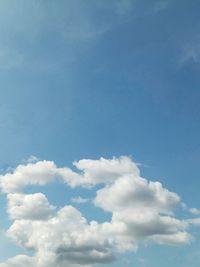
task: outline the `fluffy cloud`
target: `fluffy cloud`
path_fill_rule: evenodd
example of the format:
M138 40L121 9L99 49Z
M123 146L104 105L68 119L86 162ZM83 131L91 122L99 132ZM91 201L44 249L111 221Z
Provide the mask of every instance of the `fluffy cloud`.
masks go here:
M54 182L59 180L64 180L72 186L78 184L77 180L79 180L79 175L74 172L68 168L58 168L53 161L47 161L43 160L45 161L40 161L32 163L28 163L27 165L20 165L12 172L7 173L4 175L0 175L0 186L3 192L8 193L21 193L26 186L35 185L43 185Z
M145 179L140 177L133 174L124 176L123 175L118 179L97 192L97 195L94 202L97 206L101 207L105 210L113 212L114 211L118 211L126 209L133 211L149 210L161 212L171 212L180 202L180 198L176 193L170 192L166 189L158 182L149 182Z
M12 173L8 173L0 176L0 185L3 191L3 192L10 193L17 193L22 191L25 186L30 185L44 185L53 181L57 175L57 171L56 167L54 163L49 161L41 161L34 163L30 163L26 165L19 165Z
M192 237L185 231L187 226L186 222L174 218L173 213L177 205L181 203L180 197L176 194L167 190L158 182L147 181L147 180L133 174L128 175L123 175L112 183L97 191L97 194L94 200L95 205L102 208L106 211L112 212L112 223L119 222L123 223L125 227L124 235L132 236L132 240L154 241L158 243L173 244L188 243Z
M137 166L130 158L123 156L119 158L107 159L101 158L98 160L94 160L84 159L77 162L74 162L74 167L75 165L78 170L82 171L82 179L81 183L83 184L94 185L100 183L110 183L115 180L124 175L132 173L133 175L138 176L139 174L139 170Z
M72 164L77 168L78 172L74 172L69 168L65 167L59 169L53 161L39 161L34 163L30 163L26 165L20 165L12 172L4 175L0 175L0 186L3 192L10 193L17 193L22 192L25 186L34 185L43 185L60 180L66 182L69 186L73 187L81 185L87 187L95 185L99 183L109 183L117 179L123 175L131 173L135 175L139 175L139 170L134 162L130 158L126 157L121 157L118 159L114 158L109 160L102 158L98 160L90 160L86 159L78 161Z
M67 266L73 266L73 264L80 264L85 265L95 263L102 263L114 261L114 258L111 252L111 245L108 241L107 238L103 232L102 226L94 222L88 223L78 210L71 206L66 206L58 211L55 216L45 221L25 220L16 220L8 231L8 235L19 245L36 252L35 259L41 263L36 266L48 266L50 262L44 264L47 258L43 255L51 254L51 262L55 262L51 266L61 266L65 264Z
M52 215L55 208L51 205L49 203L46 197L41 193L23 195L25 194L18 194L14 193L16 194L9 194L7 195L8 203L8 215L9 213L11 219L20 220L20 219L37 220L43 220L51 216Z
M175 217L176 208L183 205L179 196L163 187L161 183L147 180L141 176L137 164L128 157L94 160L84 159L74 163L77 171L64 167L60 168L56 166L54 162L48 161L31 162L26 165L20 165L12 172L0 176L0 184L2 191L7 194L8 206L8 213L13 222L7 232L8 236L18 245L33 252L33 256L19 255L8 260L0 265L0 267L30 266L47 267L69 267L90 266L96 263L109 263L115 260L115 252L131 251L136 249L140 243L148 243L153 242L158 244L181 245L190 243L191 237L186 228L192 224L199 224L199 218L184 220ZM55 181L63 182L72 188L78 186L86 187L90 190L96 190L94 185L101 184L101 189L98 189L92 203L99 208L111 213L111 220L100 223L93 221L89 222L77 209L70 205L57 209L50 204L46 196L42 193L28 194L22 193L26 186L35 185L44 185ZM70 200L73 202L83 203L89 200L78 197Z

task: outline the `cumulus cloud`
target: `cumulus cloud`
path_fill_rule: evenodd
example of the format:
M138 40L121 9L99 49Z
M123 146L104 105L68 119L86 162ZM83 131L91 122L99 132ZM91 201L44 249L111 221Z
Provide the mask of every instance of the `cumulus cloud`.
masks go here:
M185 230L187 226L187 223L181 220L176 219L173 214L175 209L181 202L180 197L175 193L171 192L166 189L158 182L147 181L147 180L141 177L131 174L129 175L124 175L112 183L97 191L96 197L94 200L94 204L103 209L112 213L112 223L119 222L123 223L125 227L124 235L130 236L137 241L144 240L148 241L153 240L158 243L168 244L188 243L191 237ZM180 238L177 238L177 233Z
M43 161L38 161L33 163L23 164L19 165L13 172L6 173L5 175L0 175L0 186L3 192L8 193L21 193L26 186L35 185L45 185L59 180L63 180L69 183L69 185L74 186L80 182L79 180L80 176L68 168L57 168L56 164L52 161Z
M139 170L137 166L130 158L126 157L121 157L117 159L115 158L109 160L102 158L98 160L92 160L86 159L75 162L72 164L77 168L77 172L72 171L69 167L58 168L53 161L39 161L18 166L13 172L7 173L4 175L0 175L0 186L4 192L9 193L17 193L22 192L25 186L34 185L43 185L60 180L66 182L69 186L73 187L81 185L87 187L93 186L99 183L109 183L125 174L132 173L135 175L139 175Z
M54 163L53 162L45 161L41 161L34 163L30 163L26 165L20 165L11 173L6 173L5 175L1 175L0 178L0 185L3 191L7 193L21 192L25 186L30 185L44 185L54 180L56 175L56 168Z
M161 212L171 212L180 202L180 198L176 193L170 192L166 189L158 182L149 182L145 179L140 177L133 174L125 176L124 175L115 181L111 184L97 191L97 195L94 202L97 206L101 207L105 210L113 212L114 211L118 211L126 209L133 211L149 210Z
M49 203L46 197L41 193L23 195L25 194L18 194L14 193L16 194L9 194L7 195L8 205L8 215L9 213L11 219L20 220L18 219L38 220L42 220L47 218L51 216L52 215L55 208L51 205Z
M55 263L49 266L61 266L63 265L70 266L74 264L80 264L85 265L93 263L110 262L114 260L107 237L104 235L102 227L95 222L88 224L86 219L81 214L78 210L71 206L66 206L59 210L55 216L47 220L40 221L30 220L16 220L8 231L8 235L19 245L27 249L34 250L36 253L35 258L42 263L36 266L47 266L45 262L47 258L43 256L50 253L52 260L50 261Z
M83 184L94 185L100 183L111 183L112 181L117 179L123 175L127 174L132 173L135 175L139 175L139 170L136 164L128 157L122 156L123 157L110 159L101 158L97 160L84 159L77 162L74 162L74 166L79 170L82 171L82 178L80 182Z
M152 243L174 245L181 245L189 243L193 237L187 232L189 224L199 224L199 218L182 220L176 216L176 208L184 206L179 195L166 189L161 183L147 180L141 176L138 166L131 158L123 156L118 158L106 159L102 158L98 160L84 159L73 163L76 171L68 167L57 167L53 161L39 161L20 165L13 171L0 176L0 185L2 192L7 194L8 205L7 210L10 217L13 221L10 227L7 231L7 235L18 245L33 252L33 256L19 255L8 260L0 265L0 267L28 266L49 267L69 267L90 266L97 263L112 263L115 259L115 252L133 251L142 243ZM43 185L57 181L61 182L72 188L77 186L86 187L90 190L96 190L96 195L91 204L111 214L111 220L100 223L96 221L88 221L84 215L77 209L69 204L59 209L51 205L45 195L41 193L25 194L25 187L32 185ZM84 203L90 200L79 197L71 198L71 202ZM198 209L192 208L190 212L197 214ZM101 184L100 189L95 189L97 184Z

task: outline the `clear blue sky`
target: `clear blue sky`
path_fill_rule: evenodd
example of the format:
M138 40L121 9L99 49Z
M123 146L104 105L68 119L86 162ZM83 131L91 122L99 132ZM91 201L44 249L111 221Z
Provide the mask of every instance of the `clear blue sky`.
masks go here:
M119 157L124 154L131 157L140 164L141 175L153 181L158 180L169 190L178 194L189 207L200 208L199 179L200 139L200 34L200 2L196 0L95 0L70 0L48 1L2 0L0 4L0 166L2 174L28 159L32 154L40 159L53 161L60 167L66 166L71 167L74 160ZM196 238L190 245L178 246L141 245L136 252L128 252L117 255L116 262L103 265L119 267L126 266L180 267L199 266L200 232L195 226L188 231ZM72 191L58 184L53 187L49 185L38 190L44 193L54 205L61 206L73 196L80 194L84 197L92 198L95 192L79 188ZM76 207L81 210L86 218L91 219L96 216L100 222L110 217L87 203ZM3 261L21 251L2 236L0 243L0 248L3 252L0 258ZM6 213L6 205L5 195L1 194L0 226L3 231L12 224Z

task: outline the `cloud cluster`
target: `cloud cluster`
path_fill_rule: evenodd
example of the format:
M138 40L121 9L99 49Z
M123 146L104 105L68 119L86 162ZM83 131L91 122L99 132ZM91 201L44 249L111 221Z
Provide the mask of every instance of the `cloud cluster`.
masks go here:
M176 208L183 205L179 196L163 187L161 183L148 180L142 177L137 164L130 157L120 157L120 158L92 160L84 159L73 163L77 170L75 171L67 167L57 167L55 163L50 161L39 161L20 165L13 171L0 176L0 185L2 192L6 193L8 202L7 211L13 222L6 234L20 246L32 252L32 255L18 255L1 264L0 267L15 267L32 266L45 267L49 266L68 267L90 266L96 263L109 263L115 260L115 253L135 250L140 244L153 242L158 244L179 245L187 244L192 239L186 228L191 224L198 224L198 219L181 220L175 216ZM43 185L57 181L62 182L72 189L77 186L85 187L89 190L96 190L96 196L89 203L111 214L111 220L100 223L96 221L88 221L76 208L69 204L59 209L51 205L45 195L41 193L25 194L25 188L31 185ZM79 197L70 199L73 202L83 204L90 200ZM97 184L101 184L100 189L95 189Z

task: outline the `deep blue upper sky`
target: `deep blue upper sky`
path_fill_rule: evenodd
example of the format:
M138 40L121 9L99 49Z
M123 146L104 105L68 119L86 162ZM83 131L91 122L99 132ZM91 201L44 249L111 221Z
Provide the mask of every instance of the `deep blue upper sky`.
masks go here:
M159 179L167 188L178 193L188 205L200 208L199 186L200 132L200 16L200 2L196 0L141 0L109 0L94 1L90 0L44 1L6 0L0 2L0 160L1 170L16 165L31 155L35 155L41 159L54 160L60 167L82 158L93 158L129 155L141 164L142 174L153 179ZM143 252L153 266L160 266L163 257L168 253L174 253L172 248L162 249L160 256L156 254L155 248L151 248L152 255L148 255L148 250ZM185 266L199 266L199 256L191 257L191 250ZM170 266L183 266L181 259L174 255ZM193 248L194 253L200 248L197 241ZM191 249L187 247L182 249L180 253L185 253ZM142 266L142 262L135 262L135 266Z

